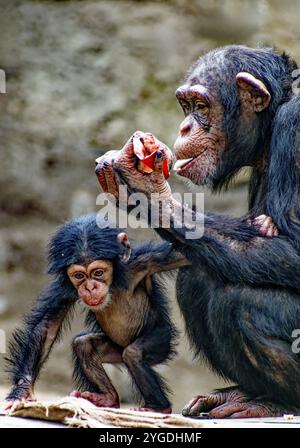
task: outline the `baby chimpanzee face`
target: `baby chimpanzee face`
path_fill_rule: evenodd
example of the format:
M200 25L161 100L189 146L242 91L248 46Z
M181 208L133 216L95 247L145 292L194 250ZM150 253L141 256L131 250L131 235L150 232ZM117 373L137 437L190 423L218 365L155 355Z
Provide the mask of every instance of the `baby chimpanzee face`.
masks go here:
M73 264L67 269L67 273L71 282L78 292L79 297L89 308L101 310L109 303L110 299L109 291L113 278L113 263L108 260L97 260L87 265Z

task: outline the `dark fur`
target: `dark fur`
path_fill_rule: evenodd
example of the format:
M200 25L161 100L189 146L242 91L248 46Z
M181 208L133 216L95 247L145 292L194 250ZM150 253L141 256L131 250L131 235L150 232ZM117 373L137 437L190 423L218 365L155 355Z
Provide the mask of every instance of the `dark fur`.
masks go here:
M66 269L70 264L90 262L99 259L108 259L113 261L114 273L112 288L126 289L128 285L127 279L130 266L145 264L152 256L155 261L165 260L172 254L172 246L167 243L145 243L133 249L129 263L124 263L118 258L123 251L123 246L117 242L117 236L122 230L108 227L101 229L96 225L96 215L90 215L69 222L62 226L52 238L49 247L49 273L53 276L53 280L38 299L36 306L25 318L24 327L15 332L10 345L10 354L7 359L13 386L7 398L12 400L23 398L26 393L35 382L46 359L43 352L45 343L47 326L59 319L59 328L56 339L59 335L64 324L78 298L77 292L67 277ZM176 331L170 319L166 293L163 287L157 279L153 278L152 289L150 296L150 309L143 326L136 335L136 339L143 354L143 368L138 376L127 366L143 398L158 408L167 408L170 404L166 397L168 389L161 378L150 366L164 362L171 358L175 353L174 347L176 335ZM74 378L77 384L81 389L99 393L99 388L87 378L82 369L79 360L75 356L74 363ZM89 311L86 318L88 333L103 333L93 312ZM140 387L142 382L146 383L146 387Z
M186 255L193 265L180 270L177 283L178 300L186 322L186 327L197 354L204 356L214 370L224 378L235 383L253 399L259 396L267 401L279 404L286 409L300 409L300 355L292 352L292 331L300 327L300 148L300 96L293 96L291 71L297 67L295 62L285 55L268 48L252 49L240 46L232 46L210 52L199 60L190 70L186 82L206 84L210 90L219 92L224 109L224 127L228 140L228 144L218 163L218 168L212 183L215 191L226 185L242 166L249 165L253 168L249 193L249 212L246 217L239 219L215 215L206 215L204 236L199 240L181 240L186 229L159 230L160 234ZM242 121L235 77L239 71L248 71L264 81L273 96L267 109L255 115L259 125L254 130ZM246 218L264 213L271 216L279 231L279 237L268 238L260 236L257 231L246 222Z

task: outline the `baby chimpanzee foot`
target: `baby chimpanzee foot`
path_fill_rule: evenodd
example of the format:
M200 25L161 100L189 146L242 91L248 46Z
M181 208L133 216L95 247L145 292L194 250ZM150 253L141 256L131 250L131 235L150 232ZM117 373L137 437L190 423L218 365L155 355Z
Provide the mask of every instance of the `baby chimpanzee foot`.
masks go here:
M145 407L137 407L139 408L134 408L131 410L142 412L157 412L165 414L171 414L172 412L172 408L170 407L163 409L156 409Z
M93 404L98 407L109 407L118 408L120 407L119 400L118 396L112 395L114 394L104 393L97 393L86 391L82 392L78 391L73 391L70 395L70 396L78 398L83 398L89 401Z
M206 395L199 395L195 397L186 405L182 411L183 416L188 416L195 417L199 415L204 412L208 412L210 417L210 411L221 406L226 404L241 403L245 402L248 398L245 394L236 387L230 387L214 391L212 394Z
M264 236L269 237L278 236L278 230L271 217L266 215L260 215L252 220L252 223L258 232L262 234Z

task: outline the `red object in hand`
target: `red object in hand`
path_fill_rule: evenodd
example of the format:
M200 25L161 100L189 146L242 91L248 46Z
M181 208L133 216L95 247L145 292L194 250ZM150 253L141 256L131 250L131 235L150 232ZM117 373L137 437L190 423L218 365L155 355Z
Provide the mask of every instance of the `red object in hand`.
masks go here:
M135 155L139 159L138 166L139 171L146 173L150 173L154 171L155 160L157 152L160 148L161 143L155 138L153 134L149 133L145 133L142 137L134 136L133 139L133 147ZM163 162L163 173L166 179L170 175L169 166L170 161L166 159ZM170 158L171 160L171 153Z

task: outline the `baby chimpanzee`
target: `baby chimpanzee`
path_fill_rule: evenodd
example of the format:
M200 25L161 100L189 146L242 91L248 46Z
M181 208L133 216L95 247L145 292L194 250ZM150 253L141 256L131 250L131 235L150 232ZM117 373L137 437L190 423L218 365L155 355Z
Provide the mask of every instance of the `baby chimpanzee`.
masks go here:
M61 331L62 325L76 301L81 300L88 309L86 321L88 330L75 337L73 344L75 365L74 376L80 390L72 393L73 396L85 398L98 406L119 407L119 398L103 367L103 363L124 363L144 400L144 410L152 410L167 413L171 412L170 402L167 397L165 384L152 367L169 359L174 353L174 338L177 332L170 320L165 292L155 277L155 273L174 269L188 264L183 256L175 252L169 243L145 243L131 250L127 235L119 229L106 227L101 229L97 224L96 215L89 215L67 223L60 228L50 242L48 272L53 275L53 280L39 298L35 307L25 319L25 328L16 331L11 344L9 361L13 385L6 400L34 400L33 388L42 366Z

